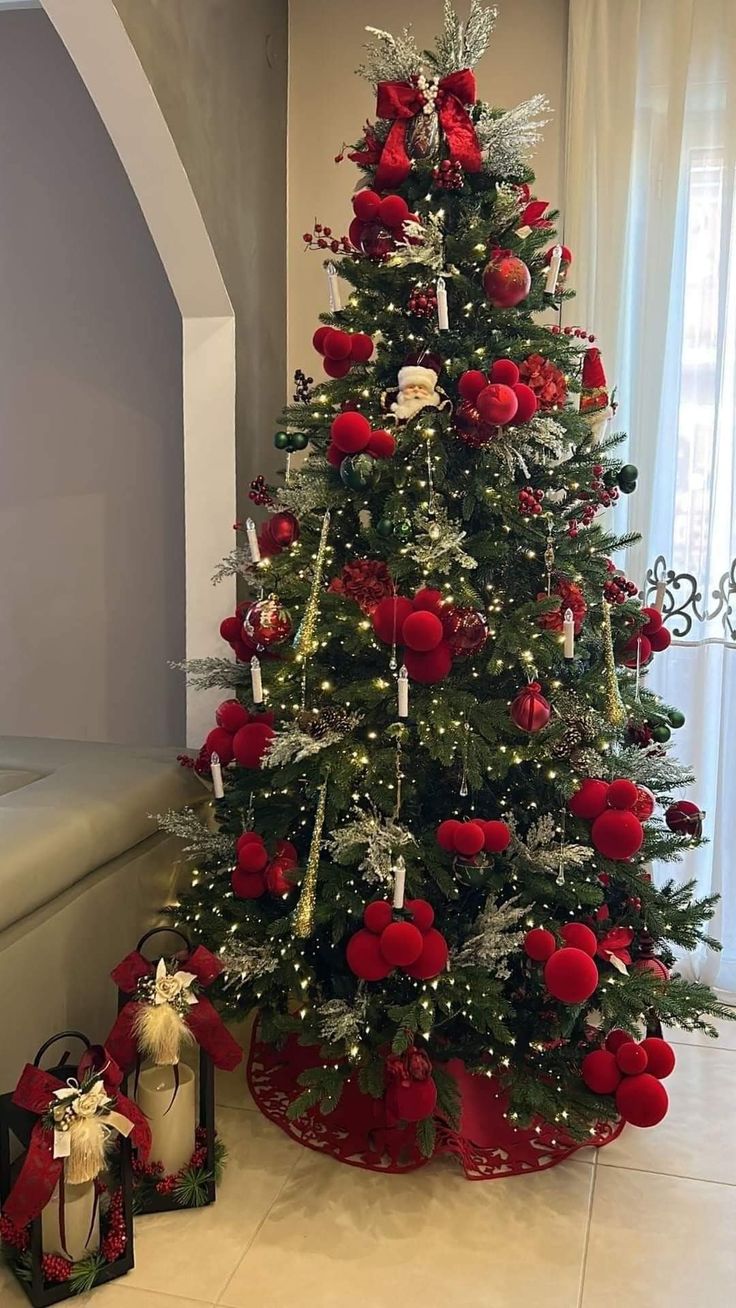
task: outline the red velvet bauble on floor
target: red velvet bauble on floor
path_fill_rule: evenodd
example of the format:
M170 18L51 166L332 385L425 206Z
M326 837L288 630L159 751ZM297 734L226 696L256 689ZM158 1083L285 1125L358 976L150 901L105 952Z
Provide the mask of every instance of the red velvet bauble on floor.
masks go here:
M586 1086L595 1093L602 1094L613 1094L622 1080L622 1074L614 1054L604 1049L597 1049L586 1055L582 1061L581 1068L581 1076Z
M624 1121L636 1126L644 1128L657 1125L666 1115L669 1105L668 1095L660 1081L648 1072L637 1075L624 1077L616 1092L616 1106Z

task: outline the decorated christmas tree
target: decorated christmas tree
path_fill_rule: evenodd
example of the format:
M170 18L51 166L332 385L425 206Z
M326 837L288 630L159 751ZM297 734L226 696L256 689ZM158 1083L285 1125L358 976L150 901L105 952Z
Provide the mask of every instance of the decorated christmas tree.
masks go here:
M192 683L229 691L195 766L215 782L214 822L205 830L191 814L169 820L196 856L196 875L172 915L223 956L226 968L218 1002L231 1016L259 1010L257 1067L279 1066L278 1100L307 1136L345 1120L382 1122L384 1151L416 1161L438 1150L493 1143L484 1112L519 1140L541 1136L548 1157L577 1141L605 1141L621 1120L653 1126L668 1109L664 1079L675 1061L659 1024L704 1028L721 1008L708 988L673 975L674 949L702 942L714 902L650 869L677 860L701 839L701 813L677 794L693 779L670 755L670 735L685 719L645 686L652 659L667 657L666 597L641 595L611 558L634 538L613 535L609 507L636 488L636 469L616 454L625 436L607 431L613 412L600 354L587 330L558 326L573 254L555 239L555 212L533 194L529 160L548 109L541 95L506 113L477 100L473 67L486 49L496 13L473 0L465 24L447 3L435 50L419 52L408 29L398 37L371 29L362 74L377 87L377 117L347 156L360 170L346 236L319 222L304 240L325 255L330 308L314 332L313 379L302 372L274 443L288 454L283 485L254 479L250 497L269 514L258 530L252 521L219 576L237 573L247 595L220 629L234 656L189 664Z

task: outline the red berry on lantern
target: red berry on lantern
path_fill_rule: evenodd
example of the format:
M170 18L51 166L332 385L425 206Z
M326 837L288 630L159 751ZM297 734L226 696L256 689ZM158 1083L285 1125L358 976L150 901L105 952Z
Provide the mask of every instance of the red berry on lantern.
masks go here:
M609 859L616 860L625 860L637 853L643 843L644 833L640 822L632 812L609 809L594 820L591 830L592 843L601 855Z
M514 307L527 297L531 288L531 277L529 269L521 259L510 254L501 254L491 258L483 273L482 282L485 293L492 306L498 308L507 308Z
M554 936L548 929L537 927L532 929L525 935L523 943L524 950L531 959L537 962L546 962L555 952L557 946Z
M522 730L528 733L533 734L543 729L549 721L551 708L548 702L541 692L541 687L539 683L532 681L518 692L510 707L510 715L513 722Z
M604 1049L598 1049L591 1052L584 1057L581 1065L581 1075L585 1084L593 1093L604 1094L610 1094L614 1093L622 1079L622 1075L620 1071L614 1054Z
M622 1118L629 1124L641 1127L650 1127L658 1124L666 1115L669 1104L667 1092L658 1080L648 1072L624 1078L616 1091L616 1106Z
M552 955L545 964L544 975L545 984L551 995L562 1003L571 1004L582 1003L590 997L598 986L599 978L598 970L592 958L582 950L572 947L565 947Z

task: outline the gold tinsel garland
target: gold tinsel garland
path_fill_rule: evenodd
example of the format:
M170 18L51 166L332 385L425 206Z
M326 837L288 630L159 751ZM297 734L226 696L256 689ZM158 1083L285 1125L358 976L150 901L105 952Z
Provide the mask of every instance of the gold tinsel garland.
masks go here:
M306 939L312 934L314 927L314 916L316 896L316 888L326 804L327 781L325 780L320 787L314 825L304 879L302 883L299 900L294 911L292 929L294 935L299 938Z
M302 660L306 660L314 651L317 645L315 634L320 603L322 582L327 548L327 540L330 522L330 513L328 509L324 515L315 560L312 584L302 620L293 641L294 648Z
M607 719L613 726L621 726L627 717L620 693L616 668L609 603L604 599L602 604L603 616L604 662L604 706Z

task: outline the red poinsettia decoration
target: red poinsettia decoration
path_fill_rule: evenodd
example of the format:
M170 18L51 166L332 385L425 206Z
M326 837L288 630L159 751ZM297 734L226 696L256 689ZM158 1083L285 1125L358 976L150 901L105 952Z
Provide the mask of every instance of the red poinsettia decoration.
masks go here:
M563 578L559 580L552 593L560 596L560 604L558 608L546 611L540 615L538 620L540 626L547 630L554 631L563 631L565 611L571 610L573 617L575 635L579 636L587 611L587 606L581 588L575 583ZM543 593L538 593L537 600L544 600L548 597Z
M528 185L524 183L518 187L520 199L523 206L520 216L520 228L526 227L547 229L552 227L552 221L544 217L549 201L533 199Z
M394 585L386 564L380 560L359 559L344 566L341 576L333 579L329 587L330 591L344 595L358 604L364 614L371 615L381 600L394 594Z
M629 965L632 960L629 947L632 943L634 938L634 931L627 927L613 927L598 941L597 954L609 962L616 958L620 964Z
M540 354L532 354L519 365L520 380L530 387L537 397L540 408L547 409L564 406L567 396L567 387L564 375L559 368Z
M349 151L347 156L349 160L355 163L362 168L369 168L375 166L379 161L381 157L383 146L372 123L366 121L363 131L363 139L358 144L355 150Z

